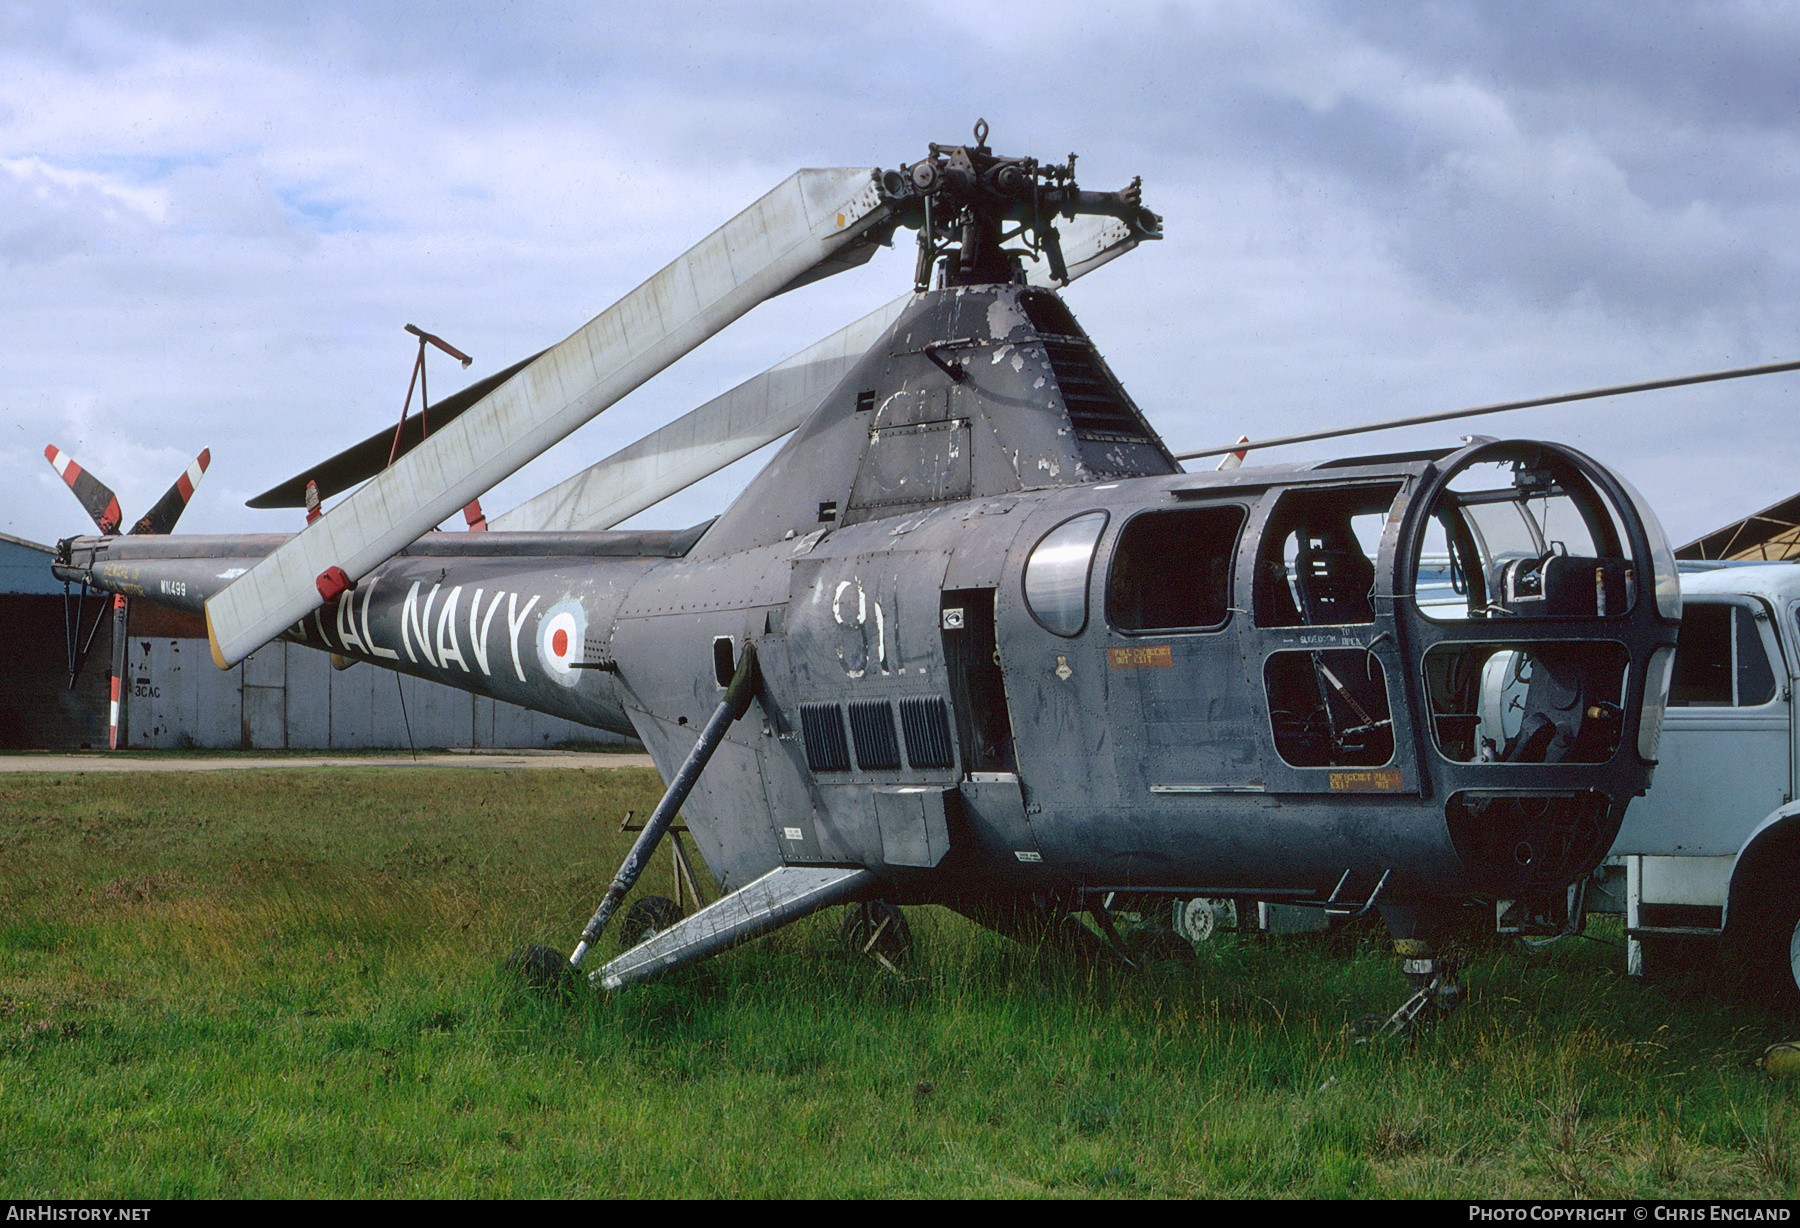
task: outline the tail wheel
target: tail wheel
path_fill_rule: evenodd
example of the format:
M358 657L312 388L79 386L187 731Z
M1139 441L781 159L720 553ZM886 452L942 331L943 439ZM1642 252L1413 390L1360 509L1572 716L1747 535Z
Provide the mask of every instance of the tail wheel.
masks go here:
M684 918L684 912L673 900L659 896L644 896L635 901L625 914L618 931L622 949L631 949L662 931L671 927Z
M899 907L885 901L870 901L850 906L840 927L839 936L840 948L846 952L867 956L890 966L900 965L909 957L913 944L912 933Z

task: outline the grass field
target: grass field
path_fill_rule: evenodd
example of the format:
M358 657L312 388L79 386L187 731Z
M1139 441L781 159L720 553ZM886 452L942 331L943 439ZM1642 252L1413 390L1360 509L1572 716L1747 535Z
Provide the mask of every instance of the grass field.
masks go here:
M610 997L546 1002L502 974L500 957L527 941L569 949L624 852L619 815L649 812L660 790L651 772L362 769L0 778L0 1188L9 1198L730 1196L1052 1196L1793 1198L1800 1195L1800 1087L1752 1068L1763 1047L1800 1026L1715 997L1675 997L1625 979L1617 949L1571 940L1531 954L1497 944L1469 952L1470 1002L1437 1031L1414 1041L1354 1045L1343 1025L1404 996L1387 944L1370 932L1259 943L1233 940L1135 974L1031 953L933 908L909 911L920 946L903 980L834 953L835 913L661 982ZM638 889L669 894L665 856Z

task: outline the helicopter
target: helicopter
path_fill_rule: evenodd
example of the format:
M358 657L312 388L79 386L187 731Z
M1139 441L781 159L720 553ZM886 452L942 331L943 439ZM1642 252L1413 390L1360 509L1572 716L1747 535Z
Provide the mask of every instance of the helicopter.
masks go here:
M276 636L641 739L669 788L570 956L538 947L525 962L616 989L705 958L831 905L860 905L883 926L896 905L942 904L1012 937L1119 947L1114 915L1196 897L1274 900L1384 918L1414 993L1390 1021L1400 1027L1447 1011L1462 995L1433 927L1442 905L1498 899L1553 929L1580 912L1578 885L1607 852L1630 800L1650 786L1681 606L1674 557L1653 512L1631 484L1596 460L1555 442L1474 438L1445 449L1329 460L1187 472L1122 386L1057 290L1163 233L1137 182L1112 193L1079 188L1072 154L1062 163L994 154L981 123L973 144L937 145L907 166L800 171L566 340L433 405L430 425L378 435L251 501L311 509L299 534L73 538L60 542L54 570L63 580L204 615L215 664L227 669ZM761 301L865 261L904 226L920 247L911 293L506 514L480 517L476 500L499 481ZM679 810L722 895L589 972L584 963ZM615 530L629 516L783 435L787 442L719 517L685 530ZM1503 667L1517 680L1505 729L1483 714L1484 677ZM1421 603L1418 589L1448 584L1458 601ZM477 532L434 531L460 508Z

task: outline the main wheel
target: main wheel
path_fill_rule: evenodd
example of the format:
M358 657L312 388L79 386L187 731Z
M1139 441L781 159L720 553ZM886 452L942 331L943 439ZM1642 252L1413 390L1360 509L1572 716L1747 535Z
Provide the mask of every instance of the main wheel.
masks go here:
M569 966L568 957L556 949L543 945L532 945L518 948L503 964L525 986L538 992L568 996L576 979Z
M684 916L683 910L673 900L659 896L645 896L636 900L626 913L619 926L618 934L622 949L629 950L682 920Z
M847 910L839 932L839 946L846 952L865 955L897 965L905 961L912 951L913 939L909 925L898 907L885 901L870 901L852 905Z

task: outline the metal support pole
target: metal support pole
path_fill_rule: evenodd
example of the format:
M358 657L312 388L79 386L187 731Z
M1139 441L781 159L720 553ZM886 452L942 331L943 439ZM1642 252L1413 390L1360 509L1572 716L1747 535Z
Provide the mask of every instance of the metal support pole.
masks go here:
M746 713L758 690L759 676L754 645L746 643L735 673L723 699L671 783L651 818L647 821L569 959L570 969L579 970L588 950L597 941L614 911L634 884L730 725Z

